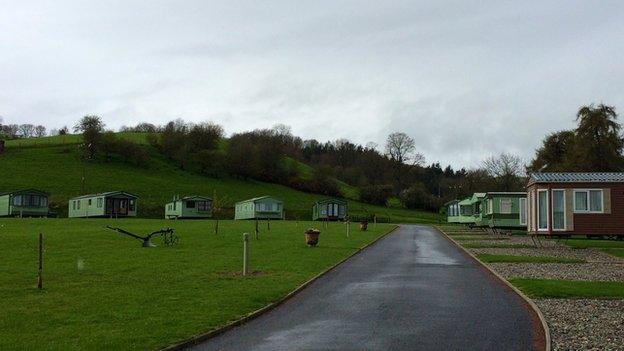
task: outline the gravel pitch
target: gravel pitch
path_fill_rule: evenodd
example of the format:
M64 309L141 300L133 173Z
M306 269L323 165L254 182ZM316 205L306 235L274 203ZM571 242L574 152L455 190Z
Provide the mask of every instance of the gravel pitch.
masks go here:
M624 324L624 300L590 300L584 299L570 300L548 299L539 299L535 301L547 320L550 327L553 350L624 350L624 334L621 329Z
M624 300L566 299L534 299L536 303L544 315L550 328L553 350L624 350ZM490 263L489 266L506 278L518 277L533 278L596 281L624 281L624 259L618 258L596 249L574 249L554 240L542 240L540 246L533 248L468 248L474 254L518 255L523 256L545 256L584 259L587 263L570 264L552 263ZM499 244L534 244L529 236L512 236L509 240L465 241L460 244L479 243L484 245Z

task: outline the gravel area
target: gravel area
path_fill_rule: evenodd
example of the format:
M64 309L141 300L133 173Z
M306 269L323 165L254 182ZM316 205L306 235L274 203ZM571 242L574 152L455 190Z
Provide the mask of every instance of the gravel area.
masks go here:
M624 300L590 300L582 299L574 300L540 299L534 300L544 315L549 325L552 339L553 350L624 350L624 334L621 329L624 324Z
M601 263L569 264L559 263L489 263L488 265L507 279L515 277L546 279L574 280L593 281L603 281L624 282L624 264L619 263L615 264Z
M470 249L473 254L487 254L506 255L529 256L544 256L581 259L595 263L610 263L615 264L619 263L624 264L624 260L595 249L577 249L561 246L550 246L552 247L534 248L472 248Z

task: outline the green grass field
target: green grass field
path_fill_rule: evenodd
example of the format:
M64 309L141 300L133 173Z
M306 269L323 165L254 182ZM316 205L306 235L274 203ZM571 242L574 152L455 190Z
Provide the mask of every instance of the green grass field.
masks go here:
M303 232L306 227L320 223L285 221L271 221L271 231L267 231L265 222L260 223L260 240L250 240L250 268L256 274L248 278L239 276L242 264L242 232L253 232L254 221L220 221L220 235L213 234L214 220L176 221L137 219L0 219L0 248L2 264L0 274L0 350L10 350L157 349L220 326L277 300L307 280L390 230L392 225L371 225L369 231L361 232L351 223L351 235L347 239L345 223L329 223L329 228L321 228L320 245L314 248L305 246ZM175 228L181 243L169 248L154 240L159 247L150 249L142 248L139 241L106 229L105 225L117 226L139 233L146 233L168 226ZM36 289L37 264L37 235L40 231L45 234L44 277L44 291Z
M624 248L624 241L610 240L586 239L569 239L567 240L561 240L560 242L568 246L575 248Z
M5 153L0 156L0 177L2 181L0 192L29 188L37 188L50 193L51 210L63 217L67 214L67 202L69 198L83 194L81 180L84 174L86 179L84 193L91 193L118 190L123 190L139 195L138 208L139 216L146 218L160 218L164 216L164 204L170 201L174 195L193 195L216 196L223 199L229 209L223 216L233 218L232 206L235 202L257 196L272 195L284 201L286 216L291 219L311 219L311 207L316 200L326 196L298 191L282 185L226 177L220 178L212 178L186 172L177 168L154 150L150 150L150 163L148 168L140 168L117 161L82 163L79 147L80 136L74 135L43 138L37 138L8 141ZM436 213L370 205L349 199L349 214L356 215L375 214L397 223L437 223L441 217ZM138 133L118 133L121 137L139 142L145 143L146 134ZM341 183L346 196L357 196L357 189Z
M600 250L617 257L624 258L624 248L602 248Z
M535 279L513 278L509 281L532 298L585 298L608 299L620 299L624 298L624 282L608 282L586 281L553 280L543 279Z
M479 254L476 256L482 261L490 263L585 263L586 261L581 259L567 258L556 257L540 256L529 256L507 255Z

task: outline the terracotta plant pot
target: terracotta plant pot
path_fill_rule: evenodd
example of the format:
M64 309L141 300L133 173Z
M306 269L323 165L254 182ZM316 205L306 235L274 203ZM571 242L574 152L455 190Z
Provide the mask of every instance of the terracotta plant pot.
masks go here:
M316 246L318 243L320 232L318 229L310 228L306 230L305 235L306 244L309 246Z
M362 231L366 231L367 229L368 223L367 221L364 221L360 222L360 230Z

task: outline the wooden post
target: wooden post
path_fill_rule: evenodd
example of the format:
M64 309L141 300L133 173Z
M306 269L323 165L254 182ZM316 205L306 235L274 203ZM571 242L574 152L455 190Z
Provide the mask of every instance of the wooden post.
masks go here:
M270 218L267 218L267 230L270 231Z
M42 275L43 267L43 234L39 232L39 256L38 277L38 288L40 291L43 287L43 279Z
M374 218L374 226L376 229L377 220L377 216L375 213Z
M347 237L350 237L350 221L348 220L345 222L347 227L346 226L346 231Z
M249 253L248 249L249 235L248 233L243 233L243 268L242 275L245 276L248 274L248 259Z
M258 224L258 220L256 217L255 222L255 235L256 241L259 237L259 231Z

